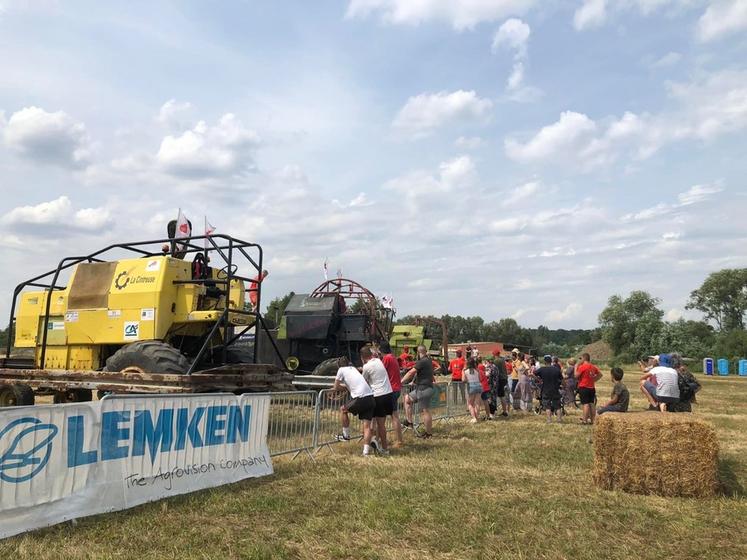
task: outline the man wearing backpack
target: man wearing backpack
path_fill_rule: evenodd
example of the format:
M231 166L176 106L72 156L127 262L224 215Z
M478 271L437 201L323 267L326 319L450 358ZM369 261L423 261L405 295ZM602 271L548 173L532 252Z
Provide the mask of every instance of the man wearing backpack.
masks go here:
M671 354L672 367L678 372L678 382L680 393L680 401L669 406L670 412L692 412L692 403L696 402L696 393L701 389L701 385L687 367L679 354Z

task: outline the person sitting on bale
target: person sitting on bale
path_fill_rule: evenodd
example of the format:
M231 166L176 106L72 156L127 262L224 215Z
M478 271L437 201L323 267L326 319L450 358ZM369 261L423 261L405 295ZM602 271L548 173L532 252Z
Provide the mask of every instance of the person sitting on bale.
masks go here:
M604 406L597 408L597 416L608 412L627 412L629 406L630 394L628 389L622 381L624 373L622 369L618 367L613 367L610 372L614 384L610 400Z
M659 355L658 366L652 368L641 377L640 386L641 391L649 402L648 410L659 410L666 413L668 406L677 403L680 395L677 371L671 367L671 356L667 354Z

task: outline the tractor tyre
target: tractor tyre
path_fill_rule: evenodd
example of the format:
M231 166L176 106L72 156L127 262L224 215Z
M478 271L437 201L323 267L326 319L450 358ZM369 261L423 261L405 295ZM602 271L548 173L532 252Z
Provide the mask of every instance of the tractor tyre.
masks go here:
M34 405L35 401L35 396L33 390L29 386L21 384L16 384L12 385L6 385L0 386L0 407L21 406L27 406Z
M125 372L186 374L190 367L190 362L178 349L166 343L155 340L134 342L121 348L108 358L104 370L110 372Z
M322 362L315 367L311 375L324 376L336 376L337 372L339 368L338 363L338 358L336 357L334 358L330 358Z
M226 364L254 363L254 354L253 350L243 346L229 345L226 349ZM221 365L222 357L222 346L215 348L212 352L212 361L216 366Z
M92 401L92 391L89 389L70 389L66 391L56 391L53 397L53 402L56 404L78 402L87 402Z

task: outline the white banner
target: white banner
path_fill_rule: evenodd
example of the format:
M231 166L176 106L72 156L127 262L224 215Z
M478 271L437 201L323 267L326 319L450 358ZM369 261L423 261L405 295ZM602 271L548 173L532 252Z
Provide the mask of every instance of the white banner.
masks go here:
M124 509L161 498L270 474L273 469L267 442L270 395L194 395L111 398L99 402L1 409L0 414L0 538L80 517Z

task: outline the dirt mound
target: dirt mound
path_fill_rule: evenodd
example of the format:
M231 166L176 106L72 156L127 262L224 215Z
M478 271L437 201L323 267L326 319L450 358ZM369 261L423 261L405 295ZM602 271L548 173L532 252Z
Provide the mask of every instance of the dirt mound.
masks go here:
M605 342L600 340L585 346L580 352L581 354L585 353L589 353L593 362L599 362L603 363L608 362L615 356L610 346Z

